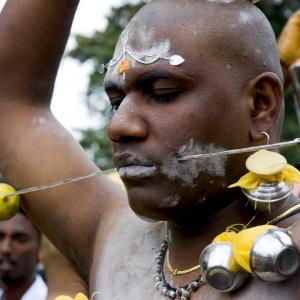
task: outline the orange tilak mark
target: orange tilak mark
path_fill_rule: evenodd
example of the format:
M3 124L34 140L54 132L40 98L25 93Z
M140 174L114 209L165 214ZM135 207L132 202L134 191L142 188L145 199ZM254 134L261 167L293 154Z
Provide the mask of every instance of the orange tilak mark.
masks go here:
M130 66L130 64L128 60L123 60L123 62L122 60L118 69L118 72L120 75L128 71Z

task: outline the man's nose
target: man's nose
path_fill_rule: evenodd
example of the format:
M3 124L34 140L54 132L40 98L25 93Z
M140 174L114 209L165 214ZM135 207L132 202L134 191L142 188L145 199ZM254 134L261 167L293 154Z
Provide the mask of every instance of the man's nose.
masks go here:
M12 242L10 238L7 238L3 239L0 243L0 251L2 255L5 254L10 254L12 250Z
M129 99L124 99L117 111L111 119L108 124L107 131L110 139L114 142L136 141L145 139L148 135L148 131L147 124L143 117L141 113L141 108L134 105L133 101Z

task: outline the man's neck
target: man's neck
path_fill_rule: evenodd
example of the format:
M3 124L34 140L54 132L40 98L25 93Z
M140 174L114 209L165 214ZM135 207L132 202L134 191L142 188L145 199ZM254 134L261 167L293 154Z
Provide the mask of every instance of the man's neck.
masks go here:
M25 293L30 287L34 281L35 279L35 275L32 275L8 285L4 284L3 285L3 294L1 300L20 300Z

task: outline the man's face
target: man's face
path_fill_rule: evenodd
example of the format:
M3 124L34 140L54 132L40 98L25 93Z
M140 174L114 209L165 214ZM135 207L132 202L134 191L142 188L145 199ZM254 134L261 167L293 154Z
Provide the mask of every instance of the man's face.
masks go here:
M31 223L27 220L25 216L21 214L17 214L15 217L7 221L0 222L0 277L4 284L8 285L32 276L35 272L36 267L38 260L39 242L38 233Z
M201 35L189 31L183 26L175 30L172 24L163 27L150 25L129 27L123 36L129 37L126 48L139 53L155 53L165 58L176 54L184 58L185 62L178 66L172 66L166 58L151 64L142 64L126 55L131 64L124 80L117 72L118 64L107 71L106 90L112 105L116 111L109 124L108 131L112 144L115 163L127 189L131 207L138 214L157 219L173 219L190 211L194 212L204 205L209 198L216 198L225 193L228 185L242 173L243 158L238 156L233 159L219 158L190 161L186 163L176 161L178 157L194 153L208 152L241 147L248 145L248 118L246 104L241 99L241 90L237 89L229 73L230 66L213 56L205 40L201 42ZM121 38L114 57L119 57L123 47Z

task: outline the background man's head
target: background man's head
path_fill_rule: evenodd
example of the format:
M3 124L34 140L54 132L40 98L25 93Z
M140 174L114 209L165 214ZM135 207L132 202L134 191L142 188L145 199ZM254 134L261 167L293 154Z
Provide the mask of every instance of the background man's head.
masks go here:
M4 285L12 285L20 281L27 280L34 277L38 260L40 244L40 233L28 218L22 213L17 213L13 218L7 221L0 222L0 279Z

